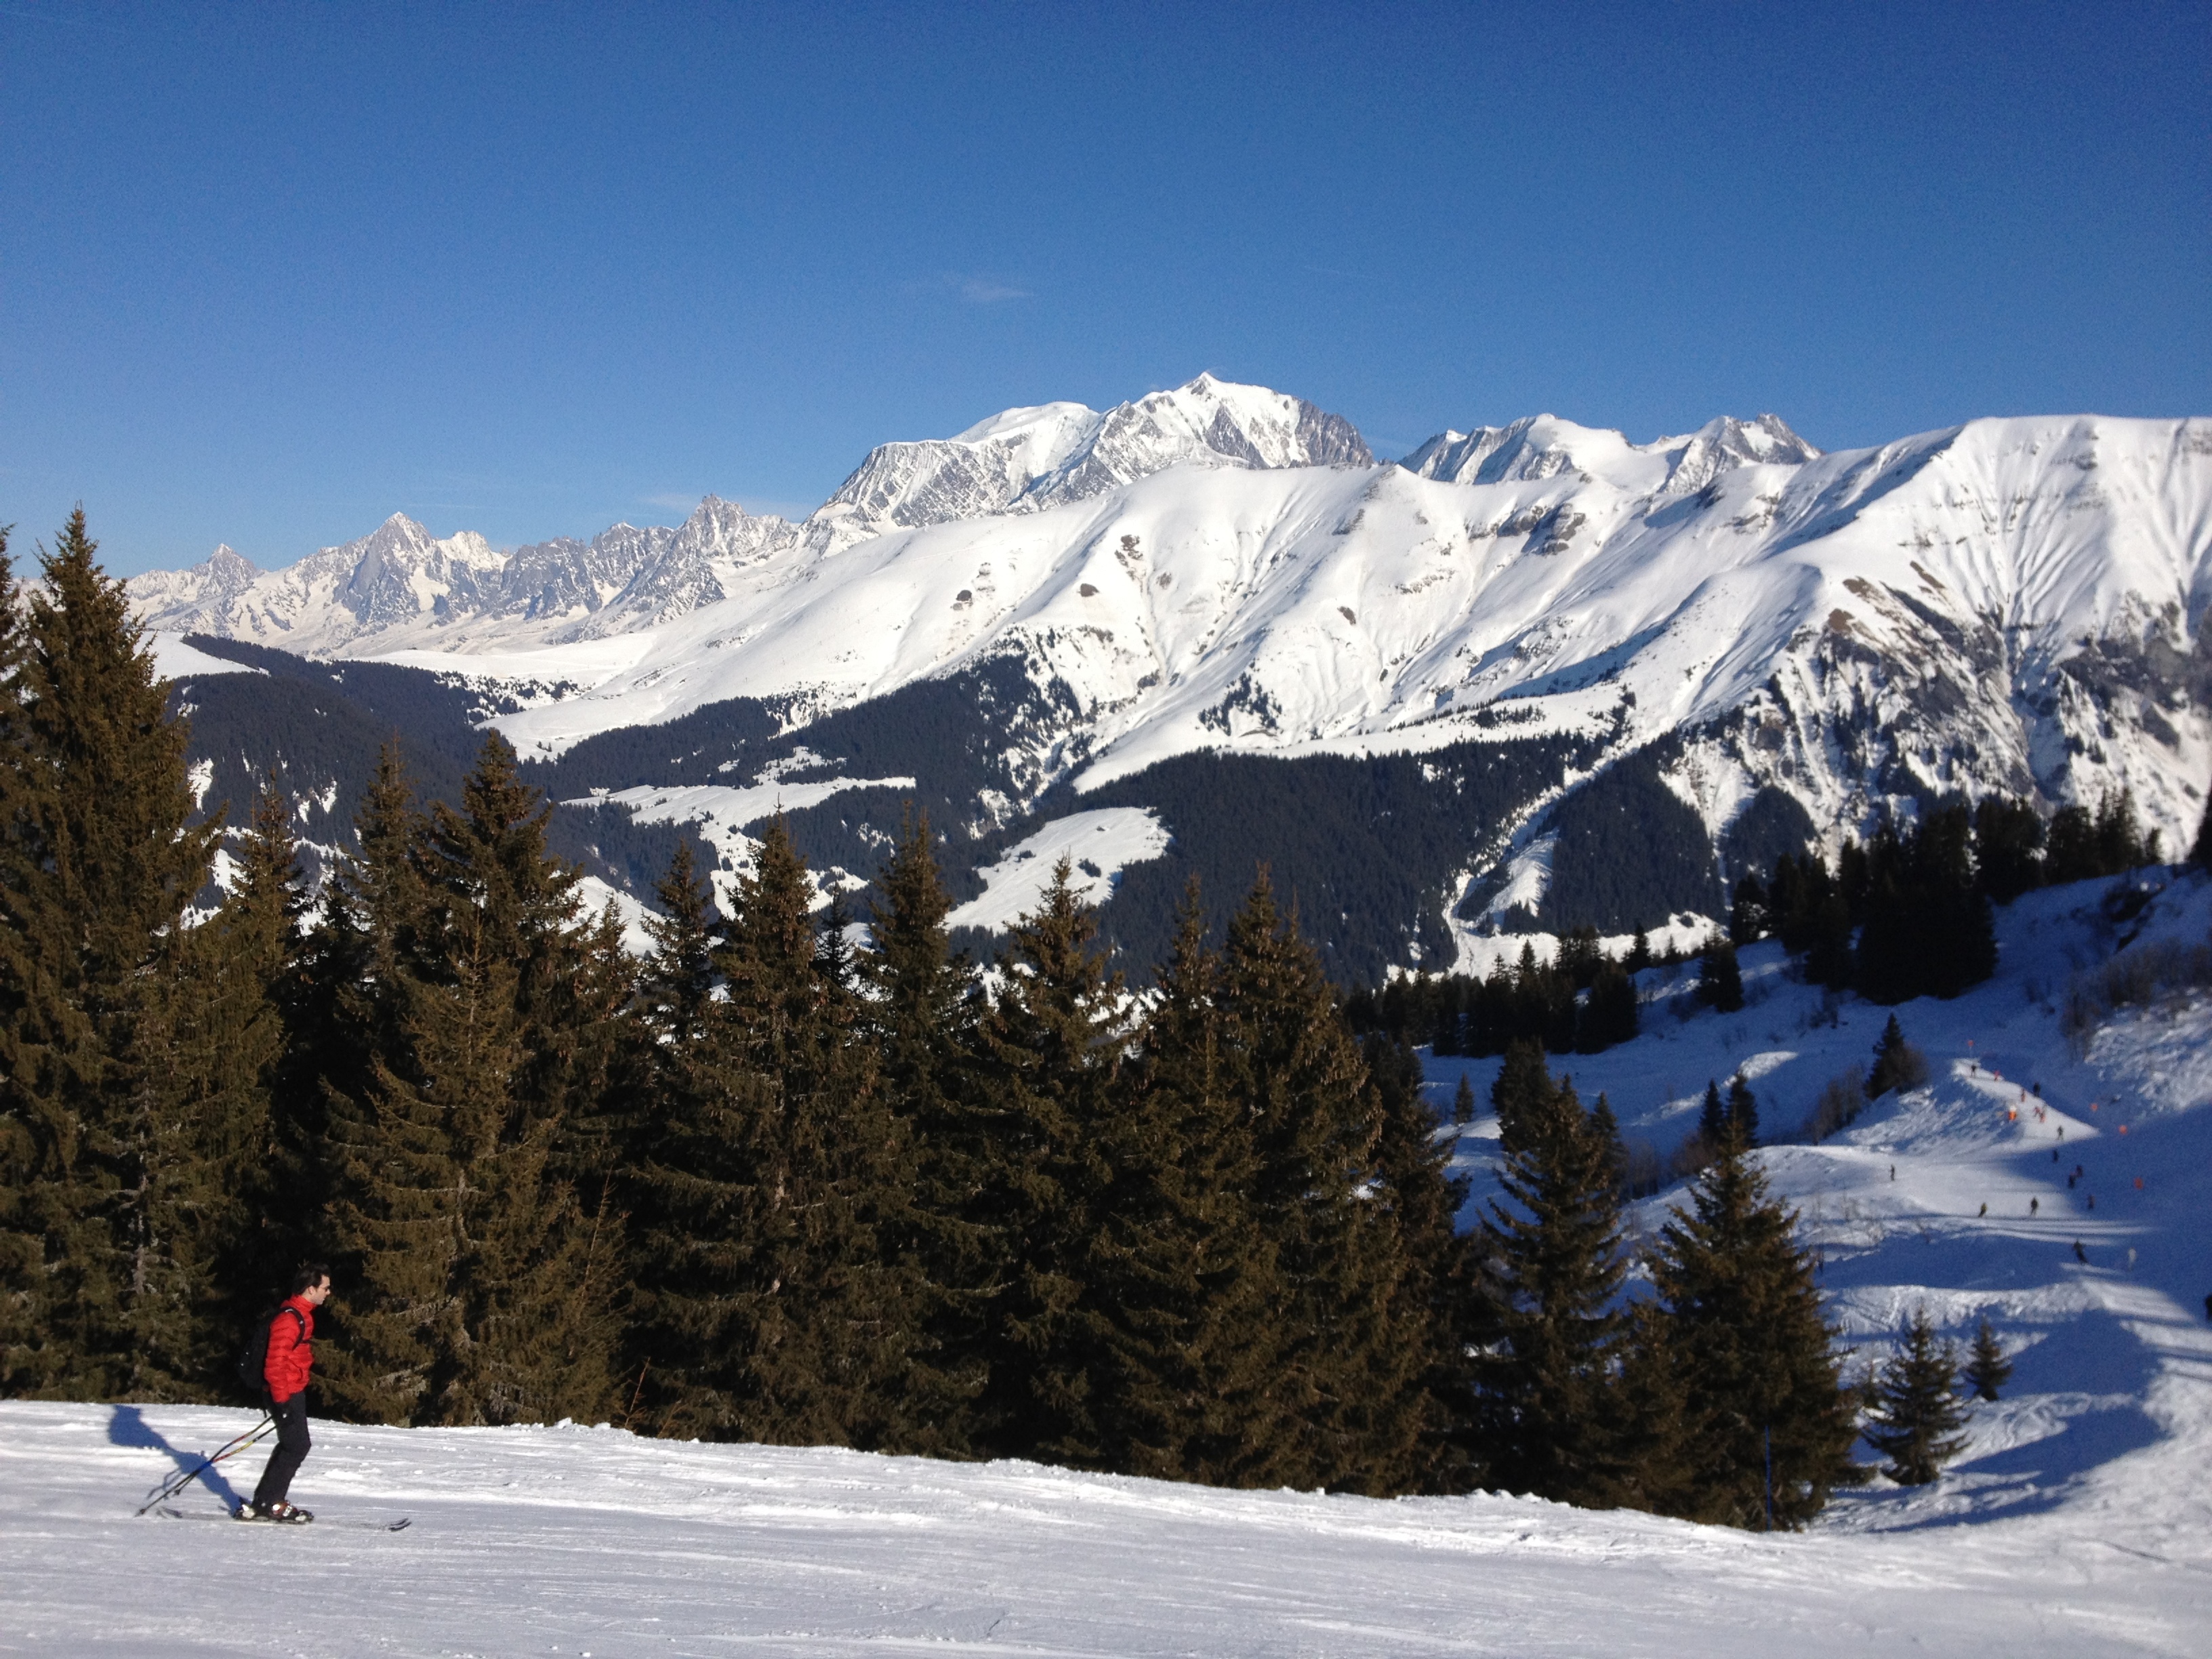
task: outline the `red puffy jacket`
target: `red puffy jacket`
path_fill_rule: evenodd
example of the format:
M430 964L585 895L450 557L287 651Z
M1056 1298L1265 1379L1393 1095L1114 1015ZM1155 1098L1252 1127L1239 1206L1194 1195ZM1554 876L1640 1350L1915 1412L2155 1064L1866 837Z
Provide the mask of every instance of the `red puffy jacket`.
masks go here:
M286 1300L271 1320L264 1375L272 1400L281 1403L307 1388L313 1361L313 1308L299 1296Z

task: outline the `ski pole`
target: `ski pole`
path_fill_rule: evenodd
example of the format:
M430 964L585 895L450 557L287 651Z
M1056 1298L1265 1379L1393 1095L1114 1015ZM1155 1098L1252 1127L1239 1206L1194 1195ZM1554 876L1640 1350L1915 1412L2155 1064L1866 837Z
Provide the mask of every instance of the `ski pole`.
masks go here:
M273 1418L265 1413L259 1422L252 1429L236 1437L215 1453L204 1457L202 1462L191 1469L178 1472L167 1479L155 1495L135 1513L140 1516L156 1505L185 1489L194 1480L217 1463L258 1442L275 1426Z
M179 1471L168 1478L161 1489L137 1513L141 1516L149 1509L180 1492L203 1473L264 1439L275 1425L265 1421L262 1425L238 1437L213 1455L204 1457L200 1464L191 1469Z

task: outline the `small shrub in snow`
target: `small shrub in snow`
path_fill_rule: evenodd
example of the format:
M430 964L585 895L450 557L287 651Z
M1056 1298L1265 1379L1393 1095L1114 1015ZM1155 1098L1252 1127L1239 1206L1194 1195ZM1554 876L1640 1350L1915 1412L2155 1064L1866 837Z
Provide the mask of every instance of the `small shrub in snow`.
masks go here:
M1855 1066L1829 1080L1824 1086L1802 1127L1802 1137L1807 1143L1817 1143L1850 1126L1863 1113L1868 1097L1864 1069Z

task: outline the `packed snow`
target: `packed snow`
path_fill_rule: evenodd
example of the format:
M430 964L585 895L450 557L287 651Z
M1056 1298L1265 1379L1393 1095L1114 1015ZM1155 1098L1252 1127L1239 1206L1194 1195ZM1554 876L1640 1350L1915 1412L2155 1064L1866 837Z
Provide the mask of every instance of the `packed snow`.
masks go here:
M258 1473L260 1452L204 1475L163 1514L131 1516L157 1483L252 1423L247 1411L12 1401L0 1406L0 1470L13 1499L0 1519L0 1651L601 1654L868 1653L909 1648L1036 1655L1715 1655L2202 1656L2212 1623L2212 998L2201 988L2117 1013L2075 1048L2054 1013L2074 975L2160 940L2202 945L2212 923L2212 881L2187 875L2125 918L2099 883L2035 894L2000 913L1999 975L1951 1004L1917 1000L1895 1011L1934 1076L1820 1146L1772 1145L1758 1156L1800 1211L1845 1340L1875 1359L1917 1306L1955 1337L1989 1316L2017 1364L2001 1404L1974 1407L1966 1450L1931 1487L1846 1492L1806 1534L1765 1535L1488 1495L1382 1501L1287 1492L1234 1492L1011 1464L956 1465L833 1450L653 1442L603 1426L433 1431L316 1425L316 1445L294 1492L320 1517L307 1528L242 1528L222 1517ZM1687 1011L1683 975L1646 974L1645 1036L1608 1054L1564 1061L1587 1099L1605 1090L1632 1137L1679 1140L1707 1078L1747 1073L1778 1141L1828 1075L1865 1058L1887 1012L1794 983L1764 945L1744 952L1751 1005L1734 1016ZM1462 1073L1482 1089L1496 1063L1432 1057L1428 1073L1441 1104ZM1487 1185L1492 1122L1456 1134L1462 1166ZM1647 1233L1680 1190L1638 1207Z
M1071 864L1071 890L1085 903L1101 907L1110 897L1120 872L1128 866L1162 856L1172 839L1156 812L1146 808L1120 807L1073 813L1048 823L977 872L986 885L983 894L951 911L946 924L952 927L976 927L1003 933L1018 917L1038 911L1060 858Z

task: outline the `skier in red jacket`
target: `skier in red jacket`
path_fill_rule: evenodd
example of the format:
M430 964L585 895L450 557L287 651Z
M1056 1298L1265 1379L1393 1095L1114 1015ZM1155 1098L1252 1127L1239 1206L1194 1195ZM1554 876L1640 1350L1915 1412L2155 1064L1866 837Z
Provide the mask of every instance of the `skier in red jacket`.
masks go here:
M305 1396L313 1362L313 1311L327 1299L331 1287L327 1268L318 1263L302 1267L294 1277L291 1294L271 1318L264 1374L269 1408L277 1427L277 1441L250 1504L241 1508L239 1518L298 1523L313 1520L311 1514L288 1503L289 1485L311 1449Z

